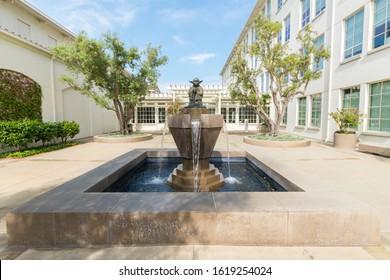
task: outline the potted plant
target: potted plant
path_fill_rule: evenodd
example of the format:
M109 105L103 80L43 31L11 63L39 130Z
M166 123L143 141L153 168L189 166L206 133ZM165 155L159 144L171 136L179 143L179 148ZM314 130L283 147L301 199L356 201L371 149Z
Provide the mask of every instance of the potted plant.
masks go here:
M356 148L357 143L356 130L355 130L358 126L362 119L363 115L359 113L358 109L354 108L343 108L329 114L334 120L338 126L338 130L334 134L334 147L341 148L347 148L352 149Z

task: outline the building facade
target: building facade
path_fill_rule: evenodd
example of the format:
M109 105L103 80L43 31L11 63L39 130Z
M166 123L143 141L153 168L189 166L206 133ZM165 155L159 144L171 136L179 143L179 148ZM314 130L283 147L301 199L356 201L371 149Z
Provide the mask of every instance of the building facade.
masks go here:
M305 96L298 96L288 106L287 114L283 121L283 131L289 133L326 141L333 141L333 133L337 128L335 122L329 117L329 113L341 108L351 107L358 108L364 117L362 123L356 128L360 141L388 145L390 144L390 0L354 0L342 1L320 0L259 0L253 10L235 45L251 45L255 35L253 26L255 18L261 13L268 16L274 21L280 21L283 27L278 39L293 51L298 51L300 47L297 43L296 38L301 29L309 23L317 33L314 43L323 44L331 50L331 58L327 61L321 62L322 74L321 78L310 83ZM222 83L224 88L228 87L231 81L230 64L234 55L233 50L221 71ZM266 73L262 73L258 80L259 86L265 93L270 85ZM252 57L248 57L248 64L252 67L261 68L261 63ZM271 103L270 115L274 114Z
M0 69L10 70L23 74L39 84L43 93L42 104L42 119L46 122L73 120L80 124L80 134L76 137L80 138L117 130L118 128L114 113L100 108L84 96L59 81L59 76L67 71L65 65L53 58L49 51L49 47L68 42L75 38L74 34L23 0L0 0Z

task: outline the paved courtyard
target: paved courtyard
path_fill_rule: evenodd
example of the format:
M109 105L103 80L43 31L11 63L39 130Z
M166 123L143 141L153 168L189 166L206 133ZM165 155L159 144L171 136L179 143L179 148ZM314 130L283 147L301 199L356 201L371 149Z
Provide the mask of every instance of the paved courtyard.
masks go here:
M161 135L156 135L152 140L129 144L117 144L87 143L66 149L23 159L0 159L0 259L390 259L390 159L378 156L347 150L339 150L320 142L313 142L310 147L300 148L263 148L242 143L242 135L229 135L229 151L247 151L257 157L265 160L270 167L288 169L296 181L304 183L305 177L310 176L321 182L321 186L329 186L336 195L341 192L371 206L379 211L381 218L382 238L380 246L321 247L289 246L284 247L256 246L228 246L205 246L201 245L167 246L99 247L81 248L46 248L38 249L7 246L5 215L11 209L45 192L135 148L161 148ZM227 135L221 134L217 143L216 150L227 150ZM174 141L170 135L166 135L163 148L175 148Z

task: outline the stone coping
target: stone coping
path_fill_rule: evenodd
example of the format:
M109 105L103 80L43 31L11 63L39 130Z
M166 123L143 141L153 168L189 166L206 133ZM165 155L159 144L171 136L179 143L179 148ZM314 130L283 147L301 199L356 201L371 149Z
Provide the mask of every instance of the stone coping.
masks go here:
M311 145L311 141L306 139L305 140L289 141L280 141L260 140L251 138L247 136L243 137L243 142L249 144L257 146L266 147L285 148L306 147Z
M94 136L93 138L94 142L99 143L131 143L149 140L154 138L153 137L152 134L148 134L140 136L122 137L106 137L103 135Z
M98 193L147 157L158 156L159 152L136 149L86 173L12 210L7 216L7 224L8 242L10 246L49 247L82 247L100 245L118 246L141 245L199 244L232 245L305 245L328 246L367 245L380 244L380 215L370 207L332 189L325 191L317 191L313 189L303 192L299 185L286 179L283 168L278 172L267 165L259 159L245 152L230 153L230 156L245 156L256 164L264 165L262 170L284 186L294 191L290 192L238 193L205 193ZM178 156L177 150L166 150L164 156ZM225 152L214 152L214 156L223 156Z
M370 153L387 157L390 157L390 146L386 146L382 144L375 144L359 143L358 148L359 151L361 152Z

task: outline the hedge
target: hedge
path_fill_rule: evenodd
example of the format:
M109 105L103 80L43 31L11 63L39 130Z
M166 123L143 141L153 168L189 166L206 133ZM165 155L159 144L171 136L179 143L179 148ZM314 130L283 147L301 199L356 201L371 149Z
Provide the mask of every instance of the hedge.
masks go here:
M57 139L61 139L61 142L65 142L69 139L74 138L79 132L79 124L73 121L69 122L69 121L49 123L45 123L38 121L12 121L8 122L0 122L0 144L2 148L7 147L18 150L25 148L30 144L40 142L43 146Z

